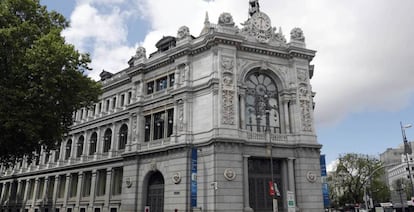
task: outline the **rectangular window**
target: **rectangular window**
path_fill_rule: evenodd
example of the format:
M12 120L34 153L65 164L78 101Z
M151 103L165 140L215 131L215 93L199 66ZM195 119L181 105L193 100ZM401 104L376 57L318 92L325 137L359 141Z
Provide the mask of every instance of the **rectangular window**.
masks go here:
M98 108L98 114L100 114L102 110L102 103L99 103Z
M86 208L80 208L80 212L86 212Z
M104 169L102 170L98 170L97 174L98 179L96 180L98 180L97 187L97 193L96 191L97 196L101 196L105 195L106 189L105 190L106 182L106 170Z
M110 212L117 212L117 208L112 208L111 207Z
M101 211L100 208L96 208L95 207L94 212L100 212Z
M147 85L147 94L152 94L154 91L154 82L152 81L150 82L148 82Z
M154 132L153 139L155 140L164 138L164 133L165 115L165 111L154 114Z
M84 175L83 180L82 193L82 197L86 197L90 196L91 187L92 177L92 172L85 172Z
M72 212L72 208L67 208L67 212Z
M110 105L110 101L108 98L106 101L106 107L105 112L108 112L109 110Z
M64 196L65 191L66 177L65 175L60 175L59 178L58 196L58 198L63 198Z
M27 181L26 180L22 180L21 185L21 190L18 197L19 200L22 200L24 196L26 189L26 185Z
M149 116L145 116L145 142L150 141L151 124L151 115L147 115Z
M169 78L169 87L173 87L174 86L175 78L175 74L173 73L174 74L170 74L168 78Z
M118 168L114 168L113 172L112 183L111 182L112 188L112 195L120 195L122 192L122 187L123 171L123 167L116 167Z
M115 109L116 107L116 100L117 100L115 96L113 99L112 105L112 109Z
M43 198L43 194L44 188L45 178L40 178L38 182L38 187L37 191L36 196L37 199L41 199Z
M131 90L129 93L128 91L128 104L131 104L132 94Z
M120 106L123 107L124 106L125 94L122 94L121 97L120 102Z
M72 197L76 197L77 193L78 179L78 174L76 173L72 174L71 175L70 190L70 192L69 197L74 198Z
M28 197L28 200L32 200L33 199L34 191L35 181L36 180L33 179L29 180L29 186L28 195L29 193Z
M163 90L167 88L167 76L160 78L156 80L156 91L160 91Z
M52 199L53 197L53 193L55 182L55 177L51 176L53 177L49 177L49 179L47 187L48 187L47 194L48 199Z
M168 122L167 133L167 137L170 137L173 132L173 121L174 113L174 109L170 109L167 111L168 115Z
M81 109L80 112L80 117L79 117L81 121L83 119L84 111L84 109Z

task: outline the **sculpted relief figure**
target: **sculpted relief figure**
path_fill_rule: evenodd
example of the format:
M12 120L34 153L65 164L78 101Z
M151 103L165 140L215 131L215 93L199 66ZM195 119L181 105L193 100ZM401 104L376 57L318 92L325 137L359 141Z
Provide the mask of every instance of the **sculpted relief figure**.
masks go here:
M141 46L137 48L136 53L133 57L135 60L143 58L146 58L146 49L143 47Z
M298 28L293 28L295 29L292 29L290 34L290 36L291 34L290 39L293 40L304 42L305 40L305 39L302 29Z
M181 40L186 38L189 37L190 37L190 32L188 27L187 26L183 26L179 28L177 32L177 40Z

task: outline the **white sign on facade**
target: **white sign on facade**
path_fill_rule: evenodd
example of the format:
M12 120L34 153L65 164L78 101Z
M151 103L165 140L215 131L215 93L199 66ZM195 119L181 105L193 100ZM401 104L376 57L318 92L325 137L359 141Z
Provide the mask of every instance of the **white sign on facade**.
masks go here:
M295 212L296 205L295 202L295 196L294 192L290 191L287 191L287 198L288 212Z

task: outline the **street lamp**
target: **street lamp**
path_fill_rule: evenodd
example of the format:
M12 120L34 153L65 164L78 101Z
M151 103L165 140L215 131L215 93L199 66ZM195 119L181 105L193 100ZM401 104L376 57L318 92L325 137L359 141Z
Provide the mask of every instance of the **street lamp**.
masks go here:
M412 178L410 165L409 161L408 154L412 154L412 151L411 146L406 137L405 129L408 128L409 128L413 125L409 124L403 125L401 121L400 123L401 129L404 146L404 153L406 157L406 161L408 170L411 187L411 196L413 196L414 194L414 187Z
M268 142L269 148L270 167L271 177L271 183L273 188L272 199L273 212L279 211L278 210L278 206L276 197L279 195L277 185L274 180L273 166L273 162L272 145L270 134L271 130L270 129L270 113L271 107L269 103L269 97L266 93L263 97L265 114L266 118L265 123L265 130L266 142Z

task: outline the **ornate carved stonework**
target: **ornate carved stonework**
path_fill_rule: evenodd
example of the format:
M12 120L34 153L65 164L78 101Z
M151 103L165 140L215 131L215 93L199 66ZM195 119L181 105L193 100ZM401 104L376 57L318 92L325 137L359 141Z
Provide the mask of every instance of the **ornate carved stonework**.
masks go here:
M303 32L301 28L293 28L290 33L290 37L291 41L294 40L294 41L298 41L305 42L305 38Z
M236 173L234 169L232 168L226 168L224 171L224 177L229 181L233 181L236 177Z
M234 76L233 71L234 65L234 61L232 58L228 57L222 57L221 63L222 69L222 123L225 124L233 125L235 121L234 120L235 113L234 110L234 99L235 95L234 88L234 79L233 81Z
M223 103L222 119L222 123L225 124L233 125L235 121L234 120L234 114L235 116L234 107L234 101L233 103L234 98L234 94L235 92L231 90L223 90L222 96L223 100L222 105Z
M232 74L233 70L234 62L232 58L227 57L223 57L222 59L222 63L221 64L223 68L223 72L231 72Z
M300 104L302 117L302 130L305 131L311 132L312 131L312 127L311 112L309 101L304 100L300 100Z
M157 163L155 159L153 159L149 165L149 169L152 171L156 171L157 169Z
M249 19L243 23L243 27L239 33L245 36L251 40L255 40L262 43L266 43L277 46L286 46L286 40L280 27L278 33L276 27L272 27L270 19L265 13L258 11L253 13Z
M189 29L187 26L183 26L179 28L177 34L177 40L181 40L186 38L191 37Z
M131 116L132 120L132 133L133 131L132 135L132 139L133 141L136 140L137 132L137 118L136 114L134 114Z
M308 171L306 177L309 182L314 183L315 183L317 179L317 175L313 172L312 171Z
M181 181L181 176L180 172L176 172L172 177L172 182L173 180L174 184L179 184Z
M306 82L307 80L307 71L303 69L298 69L297 74L297 78L298 78L300 82Z
M234 22L231 14L224 12L226 13L223 13L219 16L218 23L220 26L234 27L235 23Z
M146 58L146 50L145 48L140 46L140 47L137 48L136 53L133 57L135 60L143 58Z
M312 119L311 114L312 110L310 98L309 91L306 85L302 84L298 89L299 95L299 100L301 111L301 116L302 130L304 131L311 132L312 130Z
M179 131L183 131L184 127L184 105L181 99L180 101L179 99L178 104L178 109L177 107L178 113L178 129Z

